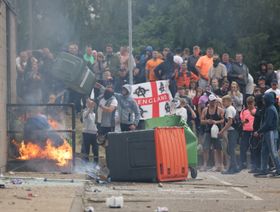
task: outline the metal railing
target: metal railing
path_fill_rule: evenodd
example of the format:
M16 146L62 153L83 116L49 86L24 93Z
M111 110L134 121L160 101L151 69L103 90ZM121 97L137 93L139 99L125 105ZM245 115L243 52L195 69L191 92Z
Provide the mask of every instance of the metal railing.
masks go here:
M71 118L71 128L69 129L60 129L42 130L44 131L62 133L71 133L72 145L72 164L73 168L75 165L75 161L76 143L76 120L75 105L73 104L7 104L7 134L10 139L11 135L17 134L24 133L24 129L14 129L12 128L10 123L12 119L13 119L15 114L12 114L17 112L16 116L27 114L28 112L32 111L36 108L41 108L39 107L46 109L57 107L63 108L67 110L67 112L69 107L71 110L71 114L70 112ZM47 114L43 113L41 113L45 115ZM9 153L8 156L9 158Z

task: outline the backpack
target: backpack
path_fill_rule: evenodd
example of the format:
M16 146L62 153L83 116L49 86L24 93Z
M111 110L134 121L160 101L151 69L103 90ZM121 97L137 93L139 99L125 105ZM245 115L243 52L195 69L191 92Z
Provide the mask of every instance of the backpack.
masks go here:
M240 118L240 114L237 110L236 113L236 114L234 118L233 119L232 127L239 132L243 131L242 130L242 122ZM243 112L243 111L244 110L240 111Z

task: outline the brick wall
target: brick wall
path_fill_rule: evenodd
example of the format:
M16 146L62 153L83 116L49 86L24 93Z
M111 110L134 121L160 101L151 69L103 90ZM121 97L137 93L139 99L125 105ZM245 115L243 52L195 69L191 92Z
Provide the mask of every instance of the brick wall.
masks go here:
M16 17L13 12L9 11L8 10L9 20L9 29L10 27L9 36L9 51L8 59L9 57L10 71L9 69L10 74L10 78L11 82L9 83L10 87L7 89L11 90L9 91L10 95L10 102L8 103L16 103L17 98L16 93L16 79L17 75L16 68L16 62L15 64L16 58Z
M6 115L7 94L8 94L7 89L11 90L10 91L10 103L16 103L16 69L15 65L16 53L16 18L13 12L10 11L3 1L0 7L0 167L3 172L6 164L7 158L7 150L8 145L6 120L7 114ZM8 79L7 74L9 72L10 78L9 76L10 83L6 83ZM9 33L7 31L9 27ZM8 88L8 84L11 86ZM7 23L7 19L9 20ZM9 26L7 29L7 25ZM8 67L7 62L9 65ZM9 47L9 49L6 48Z
M6 5L2 2L0 9L0 166L1 168L5 166L6 165L7 155L7 145L6 126L6 114L7 92L7 52L6 45L7 47L6 38Z

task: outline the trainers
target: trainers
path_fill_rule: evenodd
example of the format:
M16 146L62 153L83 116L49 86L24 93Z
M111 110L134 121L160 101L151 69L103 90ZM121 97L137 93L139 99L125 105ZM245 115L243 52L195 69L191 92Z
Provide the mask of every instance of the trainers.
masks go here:
M269 174L268 173L264 171L260 171L260 172L254 174L254 177L265 177Z
M274 172L273 173L269 175L269 177L273 177L278 178L280 177L280 172L276 172L278 171Z
M239 170L237 169L228 169L230 170L223 171L222 174L235 174L239 172Z

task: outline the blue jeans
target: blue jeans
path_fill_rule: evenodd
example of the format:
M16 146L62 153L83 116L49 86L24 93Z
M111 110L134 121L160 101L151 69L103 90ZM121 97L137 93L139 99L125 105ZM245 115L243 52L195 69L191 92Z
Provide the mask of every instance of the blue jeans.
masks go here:
M252 136L253 132L247 131L243 131L240 144L240 166L244 168L247 167L247 152L249 148L250 150L250 155L251 165L251 169L259 169L260 167L260 155L261 145L260 141L256 138Z
M252 132L248 131L243 131L242 134L240 145L240 166L244 168L247 167L247 152L250 146L250 141L252 134ZM251 163L252 161L252 151L251 153Z
M277 146L278 132L276 131L270 131L265 133L264 132L264 136L262 144L261 155L261 170L265 172L267 172L268 167L269 155L270 155L273 161L276 168L276 171L280 173L280 160L279 155L277 150Z
M233 170L237 169L237 165L236 158L235 150L237 145L237 142L239 134L235 129L233 130L228 130L228 141L227 152L230 158L230 161L229 170Z

